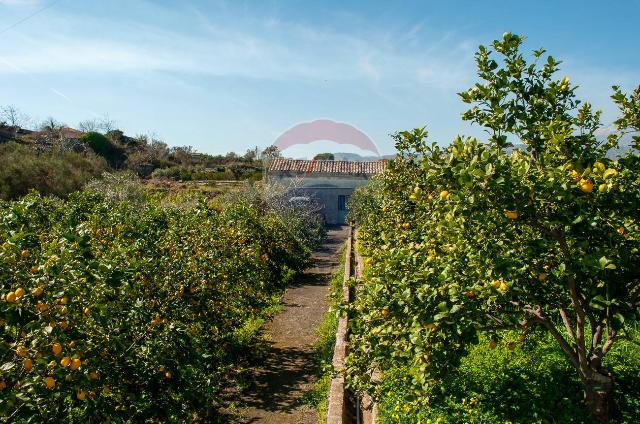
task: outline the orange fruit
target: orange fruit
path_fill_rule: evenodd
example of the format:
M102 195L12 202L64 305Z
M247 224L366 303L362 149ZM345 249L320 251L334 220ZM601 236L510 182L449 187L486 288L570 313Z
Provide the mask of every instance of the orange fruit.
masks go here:
M38 271L38 266L35 266L35 265L31 267L31 272L33 273L37 273Z
M23 369L27 370L25 371L30 371L32 368L33 362L30 358L26 358L23 362Z
M617 232L621 235L623 235L625 231L625 228L623 227L619 227L617 230Z
M25 290L23 288L19 288L14 291L16 292L14 292L17 299L21 298L25 293Z
M492 350L496 348L497 346L497 342L494 340L492 340L490 341L488 346L490 350Z
M67 356L64 356L60 361L60 366L65 367L65 368L69 366L71 362L71 358Z
M94 371L93 371L89 373L89 377L91 380L95 380L99 379L99 375L98 372Z
M385 308L382 308L381 313L382 317L386 319L389 318L390 314L389 309L387 307L383 307Z
M2 391L7 387L6 383L2 380L0 380L0 391Z
M14 292L9 292L6 296L5 298L8 303L14 303L16 300L16 296Z
M38 296L39 296L43 293L43 289L41 287L37 287L31 290L31 294L37 297Z
M53 389L55 386L55 380L53 377L49 376L45 378L44 381L45 386L49 389Z
M24 258L28 257L30 256L30 252L27 250L22 250L21 252L21 256Z
M168 370L165 374L165 378L167 379L171 379L172 377L172 373L169 371Z
M538 280L541 281L541 282L546 280L548 275L547 273L540 273L538 276Z
M85 393L81 390L79 391L78 391L76 396L78 400L83 401L85 398Z
M24 357L27 355L27 351L26 347L21 345L16 348L16 354L20 357Z
M62 351L62 346L59 344L61 343L54 343L52 346L52 351L56 356L60 354Z
M81 365L81 361L79 358L75 358L71 360L71 364L70 366L71 370L77 370Z

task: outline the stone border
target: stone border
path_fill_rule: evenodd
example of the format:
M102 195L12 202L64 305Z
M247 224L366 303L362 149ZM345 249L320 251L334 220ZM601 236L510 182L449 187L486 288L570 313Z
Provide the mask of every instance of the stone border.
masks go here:
M348 402L344 384L344 378L341 374L343 368L348 346L348 316L345 315L339 318L336 334L336 339L332 363L334 370L337 374L331 379L327 407L327 413L326 424L341 424L349 422L350 413L347 408ZM350 291L347 283L351 276L352 264L353 227L350 225L345 252L346 258L345 263L344 276L342 292L342 301L344 305L349 304L351 300Z

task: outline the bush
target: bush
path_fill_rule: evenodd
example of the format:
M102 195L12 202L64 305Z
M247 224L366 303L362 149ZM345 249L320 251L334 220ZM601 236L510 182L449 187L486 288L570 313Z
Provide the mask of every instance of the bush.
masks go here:
M139 204L109 200L94 193L75 193L66 201L45 198L33 193L16 202L0 202L0 338L0 416L17 421L55 422L64 417L69 422L150 421L184 422L207 418L224 402L221 393L231 384L228 378L238 356L234 352L246 345L246 328L254 328L261 311L290 275L301 270L307 260L308 248L286 231L286 225L275 215L248 202L222 203L213 209L202 201L194 208L165 208L154 202Z
M383 423L406 423L427 422L456 423L463 422L486 423L542 423L551 422L574 423L594 423L592 419L584 409L580 392L581 384L563 353L549 336L539 334L531 335L524 342L518 333L511 331L495 349L489 349L487 338L482 338L480 343L474 346L462 361L458 370L450 376L444 390L428 400L418 399L407 388L411 376L408 370L400 368L385 373L380 408ZM640 379L637 374L640 369L640 350L627 343L622 343L612 352L607 365L615 369L618 380L615 395L619 410L620 422L635 423L640 415Z
M67 151L49 151L39 152L29 147L13 142L9 143L0 145L0 199L10 200L26 195L31 189L36 190L45 195L52 195L64 197L75 191L80 190L90 179L99 175L107 169L107 165L104 160L92 154L84 154Z
M82 134L80 138L82 142L86 143L96 154L104 158L112 168L119 168L126 162L126 153L124 149L116 144L104 135L97 132L88 132L83 134Z

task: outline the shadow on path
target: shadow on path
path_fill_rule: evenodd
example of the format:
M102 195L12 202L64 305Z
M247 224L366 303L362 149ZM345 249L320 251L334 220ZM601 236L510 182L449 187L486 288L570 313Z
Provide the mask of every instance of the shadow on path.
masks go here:
M283 310L264 326L263 331L267 342L256 351L264 351L261 361L251 372L251 382L240 398L239 422L245 423L288 424L316 424L318 420L316 410L304 402L304 395L313 390L316 374L316 354L314 345L317 340L316 329L321 322L328 307L327 297L330 279L340 262L339 254L348 232L347 227L333 227L328 229L326 242L312 255L312 266L286 290L282 300Z

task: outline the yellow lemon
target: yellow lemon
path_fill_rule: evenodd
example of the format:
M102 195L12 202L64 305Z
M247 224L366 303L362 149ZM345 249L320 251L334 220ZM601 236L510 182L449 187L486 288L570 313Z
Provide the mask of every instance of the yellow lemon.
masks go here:
M55 386L55 380L53 377L49 376L45 378L44 381L45 386L49 389L53 389Z
M54 343L52 346L52 351L56 356L60 354L62 351L62 347L60 343Z
M447 191L445 190L440 192L440 196L439 194L441 200L448 200L450 196L450 193Z
M579 183L579 186L581 190L585 193L591 193L594 187L594 186L593 182L589 179L581 179Z
M32 368L33 363L31 359L30 358L26 358L23 362L23 367L26 371L30 371Z
M517 219L519 215L517 211L515 211L505 210L505 216L509 219L513 220Z

